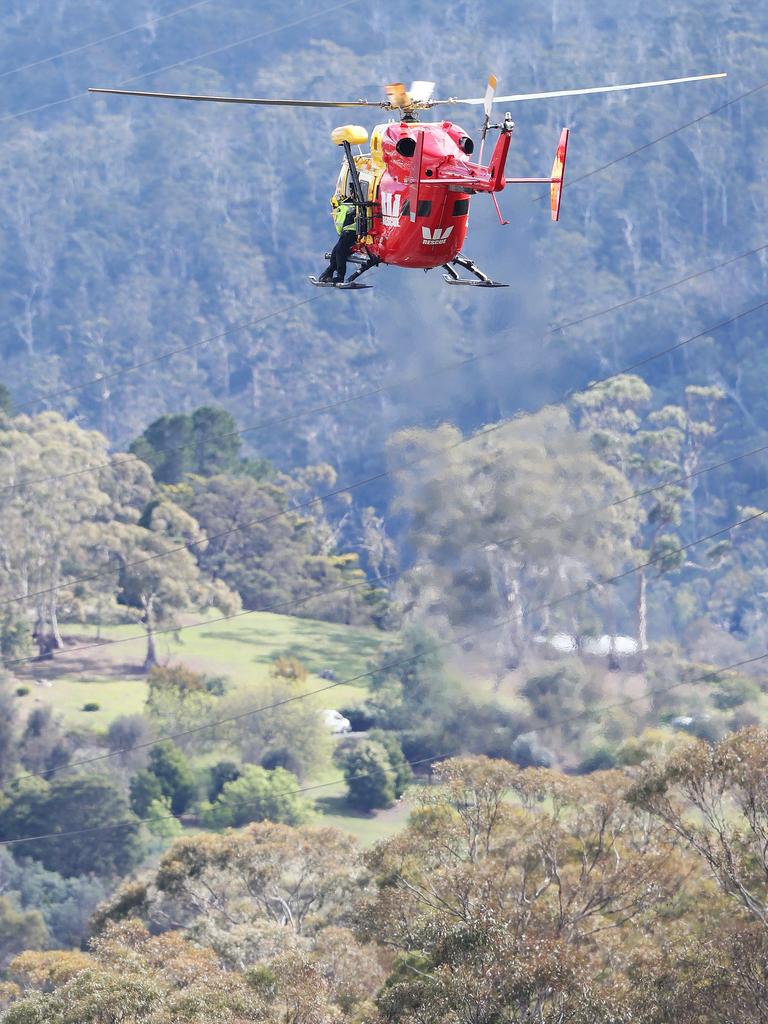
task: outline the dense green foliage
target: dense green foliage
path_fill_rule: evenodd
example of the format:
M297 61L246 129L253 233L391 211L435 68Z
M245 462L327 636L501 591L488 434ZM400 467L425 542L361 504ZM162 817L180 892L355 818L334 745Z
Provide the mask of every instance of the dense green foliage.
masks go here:
M173 813L178 815L186 810L196 795L196 785L187 761L182 752L169 740L152 747L149 756L149 773L157 779L162 795L169 800ZM153 796L153 800L158 798Z
M12 840L24 837L40 837L37 841L25 843L24 854L37 860L47 869L68 877L90 873L107 876L126 873L139 863L143 853L139 835L139 829L121 789L107 777L94 775L56 778L50 782L34 779L19 783L8 792L7 801L0 811L0 832L4 839ZM87 844L77 832L82 829L90 835ZM62 832L73 833L56 839L55 834Z
M695 120L764 78L766 5L693 0L523 4L523 0L318 7L200 3L178 12L153 0L8 0L0 11L0 241L0 661L15 677L0 681L0 840L25 839L0 857L0 1015L10 1024L273 1024L563 1024L749 1024L766 1019L765 754L768 687L760 663L721 673L768 648L765 466L757 453L768 425L764 317L720 323L763 300L765 252L692 278L729 257L763 246L768 201L758 173L768 157L761 91ZM510 174L546 173L560 125L573 127L562 223L550 225L545 203L508 188L501 200L513 223L500 235L491 206L475 198L467 252L511 287L506 293L444 288L439 275L378 271L366 297L311 292L306 282L333 235L326 208L339 160L327 137L340 112L170 104L82 95L87 85L125 83L183 91L378 99L385 77L435 78L440 95L478 95L490 67L505 93L727 70L729 82L517 106ZM371 665L350 681L319 665L320 642L306 622L312 679L291 639L260 686L248 675L262 656L255 643L238 681L221 658L187 658L181 626L263 609L392 631ZM411 824L365 857L345 835L302 825L324 809L378 825L417 773ZM59 680L87 686L101 656L111 680L146 691L120 718L85 691L65 720ZM144 653L120 664L110 649L77 657L83 624L144 634ZM358 737L331 737L321 709L348 705ZM452 108L471 135L479 128L475 108ZM434 764L460 751L485 758Z
M0 990L6 1024L96 1024L120 1020L149 1024L359 1022L363 1024L492 1024L496 1021L588 1024L754 1024L766 1015L766 785L768 733L748 728L717 745L689 744L630 773L609 770L583 778L481 758L452 759L436 769L437 785L421 789L406 829L363 854L350 839L333 830L262 823L220 834L178 838L143 876L126 883L94 914L89 952L24 952L10 964L13 983ZM31 915L25 925L30 939L43 922Z
M238 434L235 420L222 409L211 407L199 407L191 415L181 414L162 417L150 424L130 448L131 453L149 465L157 482L165 484L179 483L188 473L208 476L234 471L239 468L238 456L242 442Z
M253 821L269 821L291 825L301 825L311 817L311 805L301 796L297 777L280 766L270 771L255 765L248 765L241 773L238 778L225 782L212 804L203 813L203 821L209 828L239 827Z
M333 236L326 206L339 161L327 138L339 112L244 110L78 96L86 87L144 76L138 87L262 95L379 98L385 75L435 78L441 95L478 96L491 66L506 92L650 79L714 69L729 71L729 82L519 106L510 171L542 174L549 168L559 125L574 125L570 161L574 179L761 82L764 7L691 0L673 13L660 3L552 5L456 3L449 12L429 1L417 10L398 1L385 15L356 8L331 19L304 3L287 18L279 5L262 6L257 29L250 9L209 5L3 80L2 113L43 109L4 122L2 217L5 291L4 378L17 400L72 384L220 334L311 294L305 280ZM649 334L689 335L749 302L762 277L755 258L624 313L565 333L544 363L538 341L542 322L571 318L575 309L599 308L762 243L766 196L752 182L765 154L757 94L566 191L561 226L552 231L544 206L522 190L502 197L514 224L502 236L490 206L477 199L468 251L515 288L513 304L507 294L455 295L435 276L378 273L361 324L360 304L320 301L64 399L120 444L128 443L162 413L177 415L181 402L226 404L242 426L279 419L389 378L433 370L465 335L465 350L497 349L497 354L417 390L341 408L332 416L309 417L256 434L256 447L284 468L323 458L358 476L394 426L451 414L467 429L493 414L552 397L607 364L614 369L651 349ZM8 70L147 21L158 13L147 0L134 5L69 3L53 12L45 2L6 5L0 23L0 60ZM762 328L755 320L748 328L716 333L690 354L703 379L724 379L734 417L721 442L732 446L752 415L762 427ZM651 381L677 397L676 374L687 369L682 353L672 365L650 365ZM407 17L412 40L430 39L429 57L404 44L400 26ZM471 108L451 113L475 135L479 121ZM749 480L744 467L734 471L738 490ZM419 334L419 345L403 333L408 325ZM282 27L314 13L300 28ZM492 339L512 327L515 338ZM149 74L178 61L178 69Z

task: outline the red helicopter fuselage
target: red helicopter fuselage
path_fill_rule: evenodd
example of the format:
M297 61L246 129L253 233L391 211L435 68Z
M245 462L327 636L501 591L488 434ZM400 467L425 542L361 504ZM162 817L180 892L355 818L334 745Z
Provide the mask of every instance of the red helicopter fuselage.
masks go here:
M354 158L363 193L368 204L367 233L358 243L357 250L374 257L381 263L408 268L430 269L445 265L459 253L466 238L471 196L480 192L498 192L506 186L504 171L512 132L501 132L488 166L472 162L473 143L463 128L451 122L423 123L405 121L377 126L371 133L371 152ZM345 195L350 172L345 163L336 190Z

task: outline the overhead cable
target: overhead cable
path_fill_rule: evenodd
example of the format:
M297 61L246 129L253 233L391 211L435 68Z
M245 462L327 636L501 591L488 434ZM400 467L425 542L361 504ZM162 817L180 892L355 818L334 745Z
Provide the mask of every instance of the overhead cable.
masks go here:
M464 368L471 364L509 350L506 345L482 351L457 361L434 367L428 372L395 381L317 406L216 435L211 440L221 441L289 423L306 416L323 414L364 399L369 399L428 379L432 380L436 375ZM618 303L553 327L546 333L551 336L597 318L617 311L767 250L767 243L731 257L712 266ZM60 391L47 394L16 407L15 412L48 400L106 381L180 353L186 352L218 340L235 331L254 326L263 320L295 308L291 306L249 323L235 326L223 333L182 348L165 353L144 362ZM0 486L0 493L20 489L117 467L141 460L138 456L128 455L62 473L33 478ZM155 455L165 455L193 448L196 442L153 450ZM508 328L495 334L501 336L511 333Z
M100 38L28 63L0 73L0 79L41 66L59 59L81 53L88 49L98 46L141 30L149 28L180 15L198 9L215 1L213 0L196 0L196 2L161 15L151 18L140 24L121 30Z
M441 641L414 655L395 660L335 682L258 707L134 745L94 756L53 769L18 777L11 782L19 782L31 777L43 777L68 768L80 767L151 747L165 741L178 739L239 721L257 714L302 701L345 685L352 685L379 673L412 664L427 656L458 645L517 621L517 616L508 616L494 621L489 625L471 631L451 640ZM675 548L665 549L662 553L613 576L592 581L583 587L522 611L524 618L556 607L568 601L595 593L599 588L613 585L674 555L683 553L699 545L713 540L768 516L767 510L750 514L736 522ZM175 634L188 629L211 625L269 609L258 609L224 615L202 622L156 630L153 635ZM146 634L73 648L68 653L75 653L95 647L99 648L146 639ZM8 662L10 666L34 660L29 658ZM339 589L352 589L354 585ZM496 541L501 545L507 541Z
M170 71L202 59L219 54L291 28L295 28L317 18L326 17L333 14L339 10L360 2L360 0L345 0L329 8L318 10L308 15L230 43L188 57L171 64L157 67L147 72L122 80L116 84L121 86L145 79L155 74ZM10 114L0 116L0 124L91 96L87 90L63 98Z
M575 178L566 181L562 188L568 188L648 149L688 128L693 126L735 104L768 88L768 81L765 81L721 104L709 111L668 131L661 135ZM549 192L534 197L532 201L537 202L549 197Z
M290 507L216 533L177 545L154 554L122 565L125 570L162 559L184 550L190 550L251 528L265 524L295 513L321 506L327 501L386 479L410 465L415 465L439 456L509 426L516 420L504 420L442 449L434 451L393 469L386 469L360 480L345 484L328 492ZM560 401L564 401L580 392L588 392L618 377L629 373L653 361L680 350L691 343L734 323L768 306L768 299L713 325L694 335L634 362L580 388L574 387L568 390ZM82 583L90 582L113 575L114 570L107 570L75 578L66 582L0 601L0 607L57 592Z
M723 675L768 659L768 652L759 655L710 670L699 677L681 680L669 686L652 689L638 695L609 703L588 708L542 725L526 728L519 735L546 732L582 719L599 716L608 712L668 694L682 687L711 682ZM68 831L54 832L5 840L0 840L0 847L11 847L33 842L71 838L132 827L141 824L147 825L172 820L182 821L181 816L169 814L142 818L135 817L124 821ZM325 788L333 787L350 781L346 777L329 782L295 788L275 794L281 796L299 795ZM459 756L472 756L459 749L405 762L409 767L416 767L422 764L440 761ZM223 805L239 808L257 805L255 800L245 801L222 801ZM368 778L373 772L356 773L353 779ZM397 768L393 767L384 771L395 772Z

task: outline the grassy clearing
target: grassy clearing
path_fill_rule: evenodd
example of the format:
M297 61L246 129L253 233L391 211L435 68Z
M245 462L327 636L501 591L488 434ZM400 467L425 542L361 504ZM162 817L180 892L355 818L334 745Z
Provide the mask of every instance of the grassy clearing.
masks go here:
M268 680L273 661L280 656L298 658L309 671L308 690L330 685L319 673L330 669L341 684L311 699L319 707L340 707L361 702L367 694L367 678L346 685L342 681L366 672L369 661L389 636L374 629L352 627L267 613L256 613L225 622L208 624L157 638L160 662L180 662L197 672L229 679L230 693L247 693L256 699ZM79 625L65 628L65 637L71 648L88 648L61 652L52 662L29 665L17 674L19 683L30 687L30 694L17 699L22 716L38 704L47 704L63 717L65 725L105 729L115 717L142 712L148 689L141 669L147 645L139 627L132 625L103 628L100 639L121 641L110 646L97 642L95 628ZM321 790L316 800L319 824L330 825L355 836L365 846L395 834L406 823L410 808L404 804L368 815L355 812L345 805L346 784L337 781L339 770L334 768L326 777L310 780L310 784L334 783ZM195 769L202 775L206 767L223 757L234 756L219 748L195 760ZM83 712L83 704L96 701L100 706L97 712Z
M374 629L346 626L267 613L254 613L225 623L210 623L158 638L158 653L162 661L179 662L209 676L223 675L230 681L231 691L257 695L266 683L272 663L279 656L297 657L310 672L309 688L314 689L326 684L319 674L329 668L340 682L366 671L369 661L387 636ZM88 648L61 652L52 662L30 664L17 673L19 682L30 686L30 694L19 699L19 711L26 713L37 703L53 706L69 725L105 728L116 716L141 712L146 696L146 683L141 671L146 645L139 626L125 625L102 630L102 640L119 640L116 644L106 646L96 641L95 629L84 626L68 627L64 633L72 648ZM318 697L319 706L337 707L361 701L365 697L367 680L363 679L352 684L335 686L326 697ZM83 705L92 700L100 705L98 712L82 712Z
M368 814L355 812L346 807L342 798L327 797L317 801L318 810L322 815L321 823L325 826L330 826L351 834L364 846L370 846L379 841L389 838L406 826L411 807L401 801L392 808Z

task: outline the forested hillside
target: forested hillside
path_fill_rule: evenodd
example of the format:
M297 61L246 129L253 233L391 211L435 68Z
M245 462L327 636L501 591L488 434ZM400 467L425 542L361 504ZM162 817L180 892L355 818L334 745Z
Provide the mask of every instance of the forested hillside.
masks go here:
M768 9L756 0L549 0L545 3L342 0L286 7L264 0L5 0L0 13L0 1018L10 1024L278 1024L566 1024L747 1024L766 1020L766 724L768 720L768 414L766 197ZM309 286L335 236L327 205L340 165L329 131L345 119L374 125L376 113L191 104L87 94L88 86L313 99L381 99L385 82L432 79L440 97L480 95L491 70L502 94L727 72L726 81L515 106L510 174L547 175L561 127L572 129L561 222L554 225L539 187L503 192L504 228L484 196L474 198L466 252L508 289L447 289L440 274L377 268L369 292L318 291ZM478 108L444 109L477 138Z
M0 12L0 59L5 70L32 65L2 79L2 372L18 406L36 397L229 331L227 336L137 372L50 401L124 445L157 414L214 400L234 413L241 428L296 413L490 349L497 353L465 367L329 413L306 416L247 436L254 449L288 466L328 460L351 480L380 463L383 440L396 426L450 420L465 428L560 395L566 388L715 324L755 302L765 282L765 253L616 313L541 341L545 326L605 307L762 244L766 198L757 181L766 156L765 93L758 93L584 182L576 178L761 83L767 14L762 4L662 3L524 3L378 4L361 0L324 11L315 7L215 1L88 49L79 45L169 14L173 4L12 0ZM79 95L91 84L261 95L377 99L386 80L432 77L441 95L478 95L491 68L505 91L568 87L726 70L729 80L651 92L518 105L511 166L516 173L547 173L561 124L574 130L562 224L555 227L527 189L501 197L513 224L500 230L489 202L476 201L468 251L511 289L458 295L446 289L438 276L378 271L373 292L358 296L318 295L306 286L333 234L326 206L339 164L327 132L340 118L332 111L231 109ZM762 320L757 315L646 369L661 398L679 400L684 383L719 383L729 395L724 446L763 428ZM299 300L309 303L250 327L244 326ZM477 132L476 112L461 110L468 131ZM34 62L70 48L78 52L42 65Z

